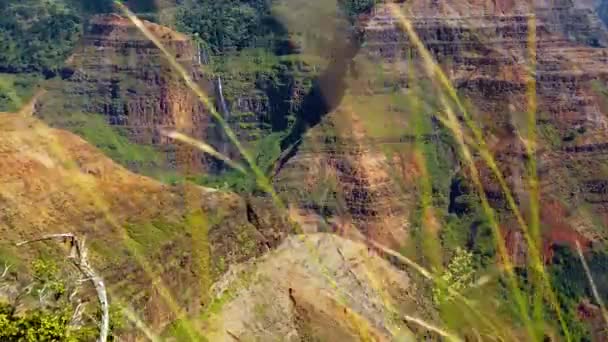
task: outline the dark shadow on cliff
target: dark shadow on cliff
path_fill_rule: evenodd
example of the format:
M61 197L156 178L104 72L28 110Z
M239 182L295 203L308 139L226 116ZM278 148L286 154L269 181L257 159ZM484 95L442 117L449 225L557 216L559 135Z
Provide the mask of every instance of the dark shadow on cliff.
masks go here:
M281 142L281 155L275 164L273 175L278 173L284 164L297 153L300 144L305 133L310 129L320 123L323 117L335 110L341 102L346 91L346 77L353 59L359 52L362 41L362 31L353 28L344 33L337 33L333 43L334 49L330 54L330 61L328 66L314 81L310 91L305 95L300 109L296 115L296 120L288 135Z

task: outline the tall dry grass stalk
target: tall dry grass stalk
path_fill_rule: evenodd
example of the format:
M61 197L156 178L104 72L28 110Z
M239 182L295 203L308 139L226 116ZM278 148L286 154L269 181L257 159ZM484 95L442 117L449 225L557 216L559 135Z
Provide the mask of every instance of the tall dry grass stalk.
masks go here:
M525 134L519 133L528 158L526 166L526 182L530 198L529 217L527 222L485 139L482 130L465 106L455 87L419 37L414 26L397 4L387 4L403 33L419 53L424 71L437 95L440 111L434 115L452 135L464 166L479 198L481 206L490 224L496 249L510 292L516 305L518 319L522 320L528 340L541 340L544 325L544 301L548 302L558 318L565 340L572 339L542 259L540 227L540 192L536 159L537 149L536 114L538 106L536 96L536 18L532 15L528 18L527 69L527 124ZM215 107L210 97L190 76L158 38L122 3L115 1L116 5L148 39L156 45L176 73L205 106L240 154L246 166L219 152L209 145L178 132L165 132L168 137L190 145L225 162L229 166L255 179L260 188L268 194L279 211L287 215L287 206L272 186L272 182L256 164L253 157ZM420 189L421 223L424 233L424 253L432 267L426 268L396 251L368 237L363 241L385 254L393 257L419 274L433 286L445 287L440 278L444 256L438 234L440 229L433 204L432 181L418 128L414 151L415 163L420 171ZM532 309L522 290L502 235L496 212L488 200L476 161L478 156L494 175L510 209L523 233L529 251L528 266L532 274ZM78 186L104 214L107 221L128 241L128 234L111 212L108 203L85 184L84 176L59 143L53 140L47 128L37 124L32 132L50 141L54 155L66 168L66 178ZM447 291L455 298L455 306L472 315L470 330L495 333L491 338L499 340L517 340L519 336L511 331L514 324L495 317L477 302L469 299L464 294L447 287ZM186 330L191 340L196 341L198 333L194 323L190 321L150 263L140 251L127 244L138 263L155 283L160 295L176 317L184 318ZM460 341L465 339L452 329L408 315L403 315L392 304L383 285L372 272L365 274L374 289L380 296L387 311L407 321L421 326L449 340ZM347 292L339 287L320 260L317 249L301 235L310 253L312 262L321 269L334 290L339 293L342 305L346 304ZM420 91L409 95L410 110L415 113L414 126L419 125L424 116ZM593 289L595 299L601 306L603 317L608 325L608 317L579 245L578 253ZM127 316L143 334L153 341L159 339L130 309ZM361 332L370 322L361 322L365 319L357 315L350 324L361 325ZM411 72L409 82L416 88L416 75ZM290 222L295 232L302 232L297 222ZM390 330L394 334L406 325L397 325ZM127 302L129 298L117 298L118 302Z

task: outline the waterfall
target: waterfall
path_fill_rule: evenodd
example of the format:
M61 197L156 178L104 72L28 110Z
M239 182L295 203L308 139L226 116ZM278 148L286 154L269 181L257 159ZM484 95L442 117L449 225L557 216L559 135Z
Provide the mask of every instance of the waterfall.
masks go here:
M197 49L196 60L199 66L200 64L208 65L209 63L209 57L202 41L196 36L195 40L196 40Z
M217 81L217 90L219 98L222 113L224 114L224 118L227 119L230 115L228 108L223 95L223 91L221 78L222 77L218 76Z
M220 75L217 78L217 87L216 89L218 96L220 108L221 113L226 123L229 124L230 116L230 112L226 103L223 93L222 81ZM226 133L222 130L222 147L221 152L226 155L228 154L230 144L227 137Z
M210 64L209 63L209 58L206 49L201 49L202 50L199 50L200 53L199 57L202 56L202 62L206 65ZM200 51L203 51L201 52Z
M229 124L230 116L230 112L223 93L223 87L221 77L218 76L214 85L215 90L217 97L218 103L216 104L218 112L221 114L227 124ZM195 60L199 65L207 65L210 63L210 59L204 44L197 34L195 34L196 48L197 48ZM216 126L215 131L219 138L219 141L216 147L223 155L229 155L230 149L230 143L225 131L220 127Z

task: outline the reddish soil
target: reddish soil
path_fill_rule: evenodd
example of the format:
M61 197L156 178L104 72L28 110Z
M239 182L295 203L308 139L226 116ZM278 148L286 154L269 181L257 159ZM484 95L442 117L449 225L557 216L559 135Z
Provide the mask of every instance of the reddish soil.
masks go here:
M575 251L577 240L584 252L588 250L591 245L591 241L581 234L568 224L568 219L569 214L564 206L560 203L556 201L552 201L544 203L541 209L541 219L543 226L548 228L543 233L544 242L543 255L546 262L550 262L553 256L553 248L557 245L566 245Z
M543 248L542 252L545 263L548 263L552 261L555 246L560 245L564 245L574 250L576 249L576 242L578 241L584 253L591 247L591 241L574 229L568 222L569 213L565 207L560 203L556 201L549 201L542 204L541 213L541 225L544 229L542 233L543 243ZM516 222L510 220L502 229L507 250L515 265L522 265L526 263L527 249L524 237Z

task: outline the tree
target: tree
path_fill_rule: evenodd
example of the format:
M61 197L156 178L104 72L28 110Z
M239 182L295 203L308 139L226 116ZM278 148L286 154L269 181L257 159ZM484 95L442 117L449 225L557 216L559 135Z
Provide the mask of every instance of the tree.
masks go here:
M37 239L20 242L16 246L22 246L30 243L48 240L59 240L69 244L70 248L70 253L69 258L82 274L92 283L96 290L100 306L101 313L98 342L104 342L108 339L110 323L109 306L105 285L102 279L93 268L88 261L88 253L83 239L82 241L72 233L65 233L63 234L50 234Z
M339 4L346 15L354 21L358 15L371 11L378 1L376 0L339 0Z
M439 285L433 289L433 300L438 305L448 302L454 299L452 294L449 292L456 292L460 293L472 285L474 273L473 264L473 254L465 249L458 247L455 252L454 256L443 273L440 277Z
M12 302L0 302L0 341L91 341L96 334L96 329L83 323L82 318L82 306L77 295L78 284L70 280L70 275L61 272L54 262L42 259L38 259L31 263L32 278L27 284L18 289ZM10 279L9 266L5 266L4 270L0 274L0 283L8 288L17 286Z
M11 72L36 71L54 74L62 65L64 61L71 52L82 31L82 22L78 12L65 1L51 1L29 0L21 3L4 1L0 6L3 15L0 19L0 70Z

